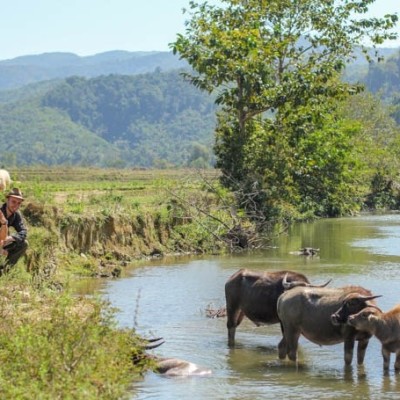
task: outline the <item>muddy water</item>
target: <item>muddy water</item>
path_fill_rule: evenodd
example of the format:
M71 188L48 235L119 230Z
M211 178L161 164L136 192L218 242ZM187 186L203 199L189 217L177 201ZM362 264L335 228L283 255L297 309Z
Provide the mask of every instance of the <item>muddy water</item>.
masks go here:
M299 362L297 367L289 361L278 361L276 345L280 339L279 325L256 327L246 319L238 328L236 335L236 348L228 349L227 342L226 320L222 318L210 319L204 314L207 306L218 308L224 305L224 284L228 277L242 267L258 270L292 269L305 273L313 282L320 283L332 278L332 285L359 284L383 296L377 302L385 311L400 302L399 278L400 268L400 214L317 221L293 227L288 236L280 237L270 249L261 252L231 256L182 259L155 262L130 270L130 277L110 282L102 293L120 310L118 317L121 326L136 328L138 332L147 337L163 336L166 343L152 353L162 356L182 358L211 368L214 374L210 377L168 378L151 373L133 385L131 399L274 399L400 399L400 375L393 372L393 354L389 374L383 373L379 342L374 337L370 342L364 365L360 367L354 363L349 369L343 366L343 345L321 347L300 338ZM320 248L320 257L307 258L289 253L305 246Z

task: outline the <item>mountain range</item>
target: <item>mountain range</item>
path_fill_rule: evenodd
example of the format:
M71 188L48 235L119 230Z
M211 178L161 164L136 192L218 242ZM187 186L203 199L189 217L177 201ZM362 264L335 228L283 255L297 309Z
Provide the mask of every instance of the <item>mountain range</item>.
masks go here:
M182 71L188 71L189 65L170 52L140 52L112 51L91 56L81 57L71 53L47 53L39 55L29 55L0 61L0 140L8 145L0 147L0 162L2 166L35 165L85 165L119 167L145 167L210 166L214 163L212 149L217 110L213 96L200 91L182 77ZM368 81L376 92L387 82L391 82L388 89L400 92L398 81L400 65L396 58L380 67L370 68L365 60L357 54L357 58L347 69L344 78L350 81ZM388 58L400 51L396 48L380 49L380 53Z
M72 53L66 53L60 52L21 56L13 59L0 61L0 90L15 89L31 83L63 78L75 75L89 78L102 75L115 74L131 75L155 71L157 69L164 71L186 67L187 63L181 60L170 52L138 52L118 51L119 50L101 53L95 55L82 57Z
M216 109L212 96L202 92L183 79L181 73L188 65L170 52L136 52L114 51L86 57L68 53L51 53L34 56L25 56L0 62L0 139L9 145L0 147L0 161L5 166L41 164L50 165L86 165L118 167L138 167L209 166L212 161L212 148Z

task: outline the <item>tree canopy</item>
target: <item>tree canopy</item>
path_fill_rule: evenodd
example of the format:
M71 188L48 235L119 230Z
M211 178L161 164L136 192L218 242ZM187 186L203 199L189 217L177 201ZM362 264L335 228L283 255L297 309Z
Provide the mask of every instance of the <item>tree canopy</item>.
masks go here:
M353 132L336 114L337 105L349 95L360 91L360 87L342 82L339 76L352 56L355 46L377 45L397 36L393 29L397 22L397 15L386 15L381 18L364 18L373 1L327 0L222 0L220 6L190 1L185 33L178 35L171 48L190 64L194 71L189 77L194 85L206 91L216 93L216 101L222 108L218 122L215 148L218 165L224 173L226 184L234 189L258 186L259 204L270 217L279 214L281 206L288 208L293 206L318 215L340 215L353 206L354 193L349 185L355 170L350 138Z

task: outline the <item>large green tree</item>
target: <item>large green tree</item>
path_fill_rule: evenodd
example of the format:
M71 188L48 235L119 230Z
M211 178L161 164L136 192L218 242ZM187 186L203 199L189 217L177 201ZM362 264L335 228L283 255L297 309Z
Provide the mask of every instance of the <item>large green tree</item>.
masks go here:
M358 93L358 89L342 82L337 78L352 57L355 46L375 45L396 37L393 29L397 22L397 15L386 15L381 18L364 18L374 0L359 1L343 0L221 0L220 5L190 1L185 33L178 35L171 48L190 64L195 72L188 76L192 83L201 89L216 93L217 103L221 105L215 146L217 163L224 173L226 183L234 189L246 187L249 191L258 186L258 205L264 205L266 213L273 215L283 203L296 207L307 202L313 207L319 206L315 213L333 215L346 211L335 202L344 200L337 192L342 190L354 168L349 137L352 131L334 117L337 102L352 93ZM321 198L326 203L321 210Z

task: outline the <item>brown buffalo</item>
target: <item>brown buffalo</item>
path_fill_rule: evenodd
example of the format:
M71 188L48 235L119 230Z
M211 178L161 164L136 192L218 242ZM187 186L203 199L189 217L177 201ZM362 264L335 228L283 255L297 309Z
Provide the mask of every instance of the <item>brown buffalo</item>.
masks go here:
M284 277L294 285L309 285L309 280L302 274L291 271L261 272L257 272L244 269L240 269L228 279L225 285L226 308L228 337L228 345L233 346L235 342L235 333L237 327L245 316L258 326L262 324L274 324L280 322L277 313L276 307L278 297L284 292L283 281Z
M396 353L396 360L394 366L396 370L400 370L400 305L394 306L394 308L387 312L383 312L377 307L367 307L358 313L353 315L350 315L348 319L348 324L353 327L367 332L377 337L382 346L383 366L385 370L389 370L390 358L390 353Z
M371 336L369 333L358 331L353 327L347 324L345 318L334 323L332 315L343 306L343 302L349 294L355 293L360 295L357 301L351 304L352 311L356 312L369 305L374 304L373 299L380 296L373 296L370 291L358 286L348 286L340 288L322 288L296 287L283 293L279 298L277 304L277 312L282 324L284 338L279 345L279 358L284 359L287 355L292 362L297 360L298 341L301 334L313 343L320 345L331 345L344 342L344 356L345 364L348 365L352 363L354 345L356 340L358 341L357 360L359 365L363 363L368 342Z

